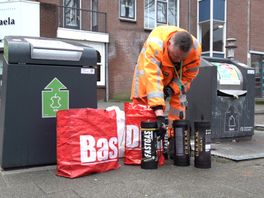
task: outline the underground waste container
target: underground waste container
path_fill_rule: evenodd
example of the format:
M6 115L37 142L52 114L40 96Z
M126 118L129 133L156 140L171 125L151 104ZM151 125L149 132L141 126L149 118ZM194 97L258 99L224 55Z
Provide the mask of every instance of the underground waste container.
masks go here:
M25 37L14 37L10 36L4 38L4 62L3 71L2 94L0 116L0 157L1 167L4 169L20 167L52 164L56 164L56 112L63 109L88 107L93 108L97 108L96 88L96 67L97 58L96 51L92 48L76 43L75 44L53 39Z
M255 74L254 69L244 64L232 61L230 59L218 58L210 58L203 57L201 60L200 70L198 76L192 83L191 88L187 96L188 102L187 117L191 122L193 127L193 122L199 120L204 119L211 122L211 131L212 129L211 137L212 141L232 139L250 139L254 133L254 116L255 94Z

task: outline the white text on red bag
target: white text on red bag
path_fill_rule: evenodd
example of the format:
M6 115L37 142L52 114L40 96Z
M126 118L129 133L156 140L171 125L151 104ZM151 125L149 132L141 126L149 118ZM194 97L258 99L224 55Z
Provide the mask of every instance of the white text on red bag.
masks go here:
M139 148L141 147L140 132L140 130L138 126L134 125L127 125L126 128L126 147L127 149L132 148L132 149Z
M118 156L118 141L116 137L111 137L109 140L105 138L99 138L96 142L96 139L91 135L81 135L80 138L80 157L81 163L103 162L110 161L116 161Z

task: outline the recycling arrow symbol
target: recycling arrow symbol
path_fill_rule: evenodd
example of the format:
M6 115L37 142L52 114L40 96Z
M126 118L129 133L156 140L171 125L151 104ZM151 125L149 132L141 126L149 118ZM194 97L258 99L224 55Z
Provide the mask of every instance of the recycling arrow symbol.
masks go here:
M56 117L56 113L58 110L69 109L69 90L67 90L67 87L59 80L55 77L44 89L42 92L42 118L49 118Z

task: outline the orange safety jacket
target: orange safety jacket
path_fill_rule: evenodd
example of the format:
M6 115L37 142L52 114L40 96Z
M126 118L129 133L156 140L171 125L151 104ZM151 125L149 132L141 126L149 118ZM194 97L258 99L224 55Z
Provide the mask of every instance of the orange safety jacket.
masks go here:
M170 107L168 116L169 120L174 120L179 119L180 113L182 111L185 118L185 111L186 107L180 102L180 96L182 92L179 85L183 84L185 94L189 90L191 82L197 75L199 71L201 47L198 41L193 36L193 47L186 58L182 62L182 78L180 81L180 69L177 70L178 76L175 71L174 65L171 61L168 54L168 42L175 32L187 31L175 26L157 26L150 34L141 51L136 64L133 78L131 94L131 98L134 101L141 101L141 103L146 104L152 107L161 105L165 111L164 91L163 91L164 87L169 86L173 89L174 92L170 100Z

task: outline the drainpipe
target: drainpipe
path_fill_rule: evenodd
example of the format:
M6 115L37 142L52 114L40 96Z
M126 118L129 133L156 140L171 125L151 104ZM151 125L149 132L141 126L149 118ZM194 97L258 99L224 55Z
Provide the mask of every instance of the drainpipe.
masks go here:
M247 65L250 66L251 66L251 62L250 49L250 21L251 15L250 11L251 13L250 7L251 9L251 0L248 0L247 3L247 9L248 7L247 12Z
M105 101L108 102L109 98L109 73L108 60L109 62L108 55L109 57L108 52L108 43L106 43L105 46Z

